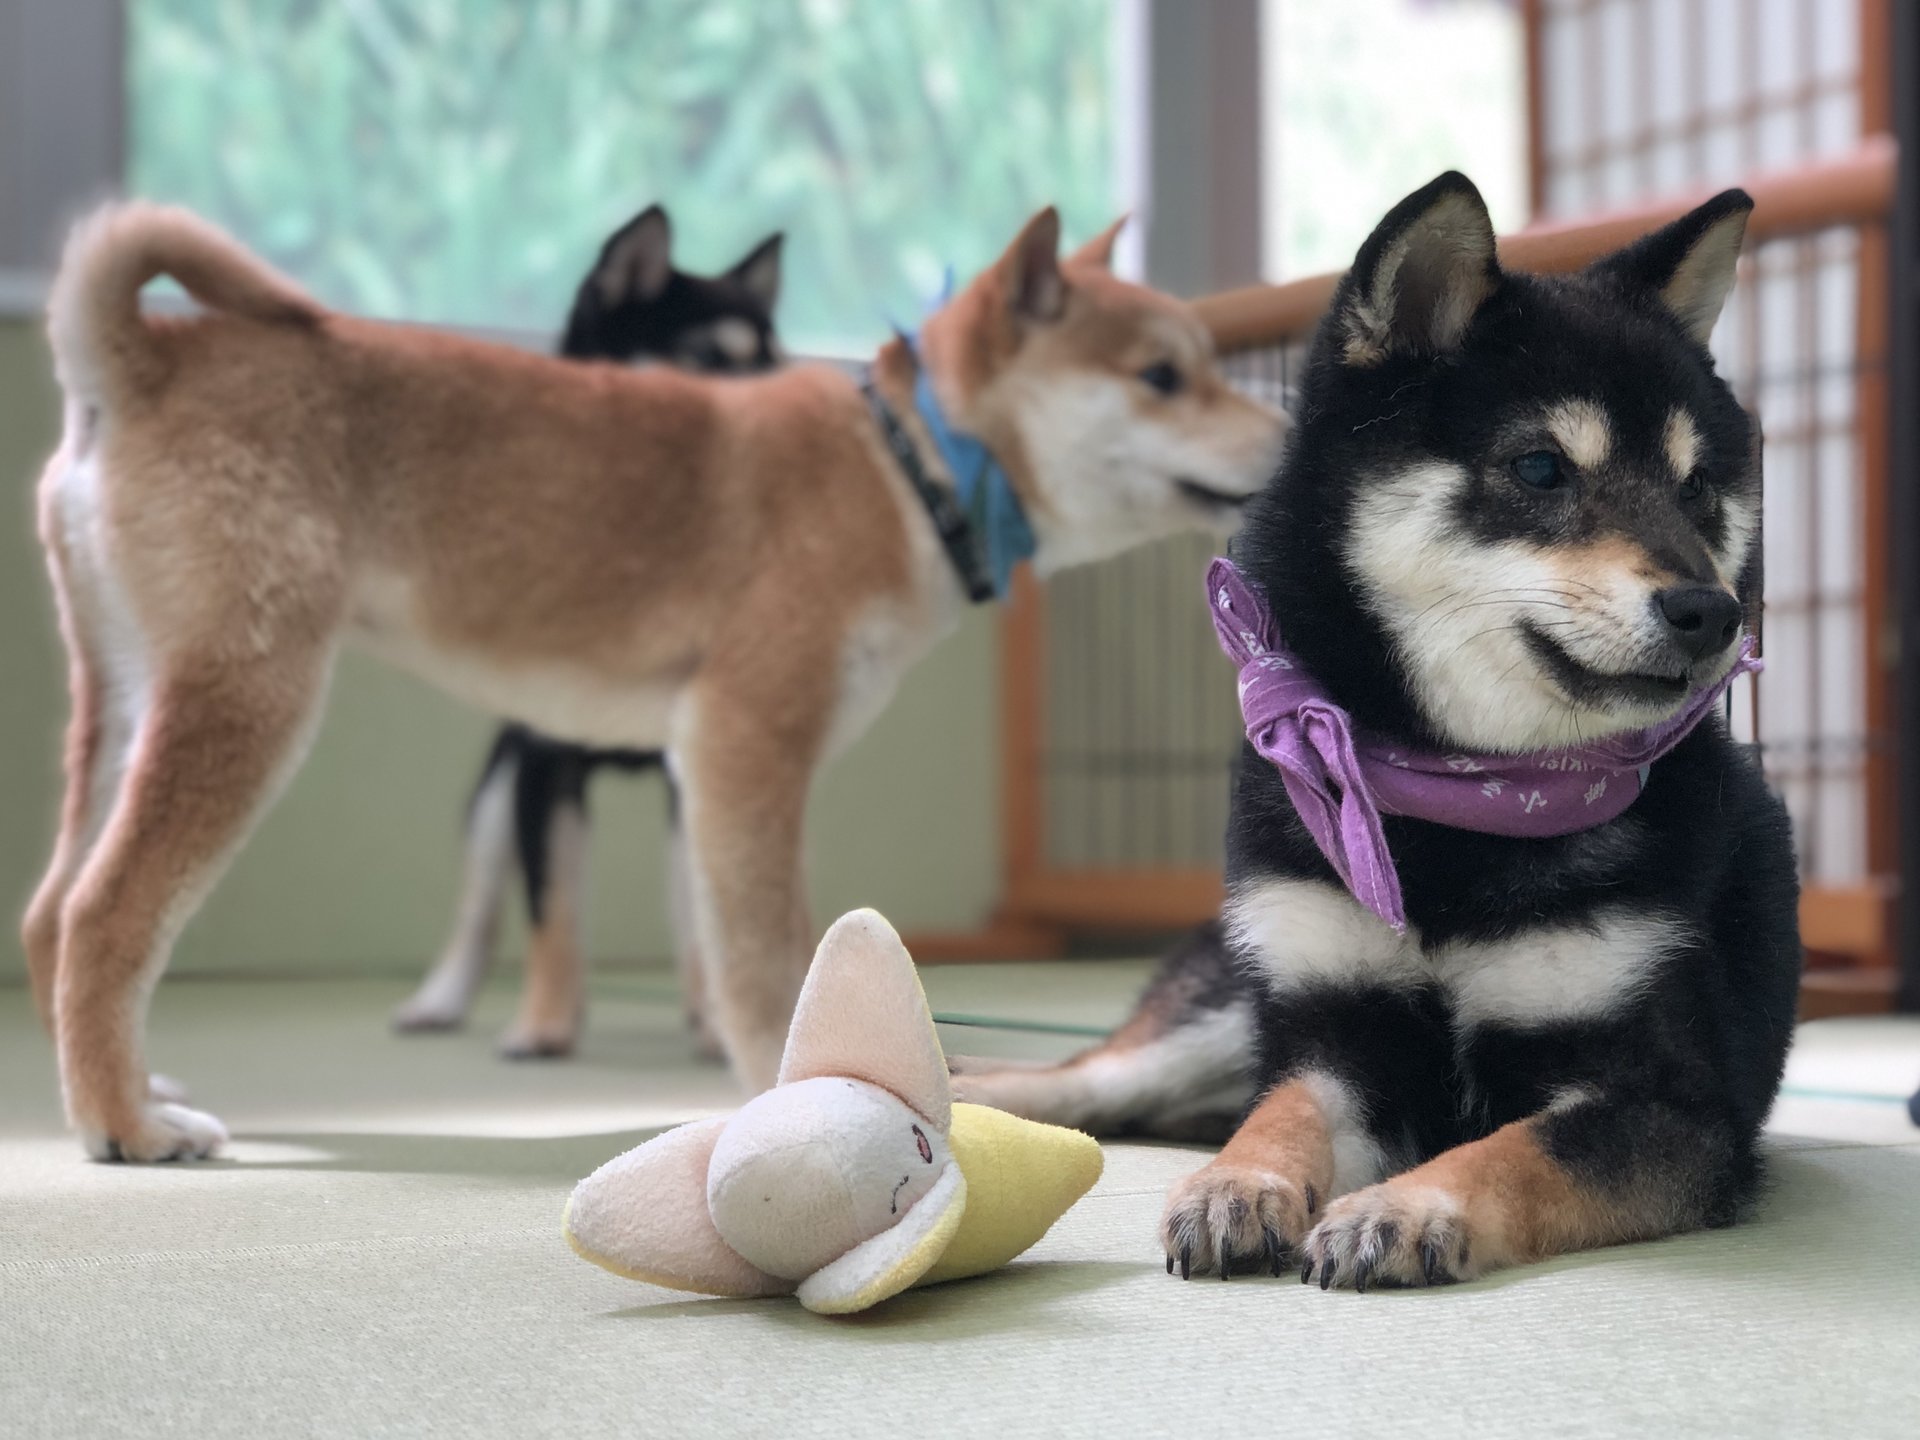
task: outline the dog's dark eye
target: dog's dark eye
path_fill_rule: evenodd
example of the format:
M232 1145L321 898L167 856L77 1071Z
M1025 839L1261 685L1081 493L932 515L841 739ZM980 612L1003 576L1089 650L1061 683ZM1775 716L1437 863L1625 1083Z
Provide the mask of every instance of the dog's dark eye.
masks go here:
M1516 479L1531 488L1542 490L1552 490L1560 487L1566 480L1560 458L1551 451L1535 451L1521 455L1512 461L1509 468Z
M1181 372L1171 362L1161 362L1150 366L1139 372L1139 380L1163 396L1171 396L1179 392L1184 382Z
M1695 467L1680 482L1679 490L1683 499L1694 500L1704 495L1707 488L1707 476L1703 467Z

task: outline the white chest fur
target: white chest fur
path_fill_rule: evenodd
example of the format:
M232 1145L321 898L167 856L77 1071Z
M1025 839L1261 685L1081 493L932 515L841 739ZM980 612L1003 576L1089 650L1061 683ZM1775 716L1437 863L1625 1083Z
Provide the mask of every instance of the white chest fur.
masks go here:
M1321 986L1368 985L1397 989L1436 983L1446 994L1458 1019L1465 1025L1503 1024L1527 1027L1603 1016L1634 999L1687 937L1682 926L1669 915L1632 913L1622 908L1600 910L1582 925L1536 927L1498 941L1457 941L1429 947L1415 930L1400 936L1341 889L1315 881L1269 880L1246 886L1230 898L1225 915L1236 947L1255 964L1268 985L1278 996Z

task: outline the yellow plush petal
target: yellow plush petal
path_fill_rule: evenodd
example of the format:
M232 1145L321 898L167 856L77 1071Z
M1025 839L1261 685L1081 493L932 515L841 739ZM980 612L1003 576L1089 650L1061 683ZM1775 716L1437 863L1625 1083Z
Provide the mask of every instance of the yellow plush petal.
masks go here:
M1091 1188L1102 1172L1103 1156L1097 1141L1082 1132L1033 1122L995 1109L956 1102L948 1142L967 1183L967 1203L959 1225L944 1253L919 1281L921 1285L982 1274L1006 1264L1038 1241L1058 1218Z

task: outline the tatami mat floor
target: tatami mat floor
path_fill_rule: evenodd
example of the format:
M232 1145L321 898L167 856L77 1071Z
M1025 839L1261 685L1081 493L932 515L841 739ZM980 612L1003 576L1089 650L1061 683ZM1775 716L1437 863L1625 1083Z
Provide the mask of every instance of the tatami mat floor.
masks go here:
M724 1074L690 1060L669 979L627 972L599 980L584 1053L572 1063L509 1066L490 1053L511 995L492 990L464 1035L400 1039L383 1026L401 985L375 981L170 982L156 1000L154 1058L235 1130L228 1160L147 1170L87 1164L60 1127L50 1051L20 990L0 988L0 1435L913 1436L1358 1434L1910 1436L1920 1401L1920 1140L1898 1100L1920 1079L1920 1022L1827 1022L1805 1028L1776 1122L1775 1189L1760 1217L1737 1230L1581 1256L1448 1291L1328 1295L1291 1283L1169 1281L1152 1242L1162 1194L1199 1156L1173 1147L1114 1145L1102 1182L1027 1258L998 1276L912 1294L853 1321L824 1321L787 1302L707 1302L620 1280L574 1260L557 1234L560 1205L575 1178L661 1127L735 1102ZM1144 965L932 968L928 988L954 1052L1062 1054L1123 1013Z

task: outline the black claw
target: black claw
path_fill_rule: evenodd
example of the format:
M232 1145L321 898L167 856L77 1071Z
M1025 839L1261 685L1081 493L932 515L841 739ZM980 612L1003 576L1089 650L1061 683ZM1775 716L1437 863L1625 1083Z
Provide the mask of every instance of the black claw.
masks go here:
M1223 1254L1219 1258L1219 1279L1224 1282L1230 1280L1231 1262L1229 1257Z
M1272 1275L1278 1278L1283 1272L1283 1263L1285 1256L1285 1248L1276 1233L1270 1229L1265 1232L1267 1253Z
M1431 1241L1424 1241L1421 1248L1421 1254L1424 1283L1430 1286L1438 1283L1440 1260L1438 1249Z
M1175 1261L1173 1254L1169 1252L1166 1257L1166 1273L1170 1276L1174 1273Z
M1374 1268L1373 1261L1363 1258L1356 1264L1353 1282L1356 1293L1365 1293Z
M1315 1268L1313 1260L1309 1257L1303 1262L1301 1274L1301 1283L1305 1284L1310 1283L1313 1277Z
M1328 1291L1331 1287L1335 1275L1336 1263L1333 1257L1328 1256L1320 1272L1319 1285L1323 1292Z
M1318 1195L1314 1186L1309 1182L1304 1185L1304 1195L1307 1214L1311 1216L1316 1213L1318 1206Z
M1184 1281L1190 1278L1191 1268L1191 1246L1182 1246L1179 1257L1180 1278Z

